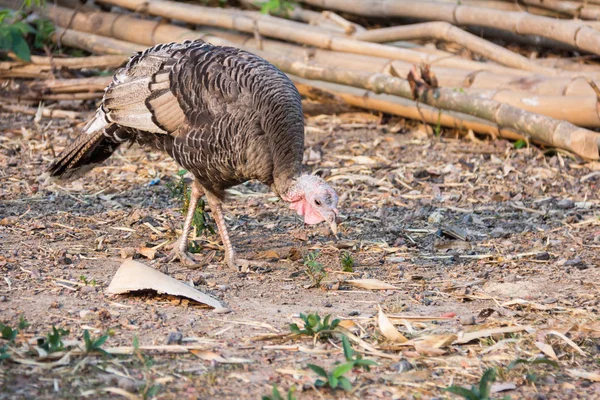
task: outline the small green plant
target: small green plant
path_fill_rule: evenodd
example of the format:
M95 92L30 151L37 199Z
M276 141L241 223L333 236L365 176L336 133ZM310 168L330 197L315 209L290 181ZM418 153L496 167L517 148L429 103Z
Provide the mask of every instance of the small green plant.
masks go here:
M14 329L9 326L0 323L0 330L1 338L10 342L10 343L14 343L18 335L19 331L18 329Z
M110 336L107 334L103 335L96 339L92 339L87 329L83 331L83 336L85 344L86 353L97 352L107 356L111 357L111 355L101 348L101 347L108 338Z
M354 367L358 367L362 368L366 371L370 371L370 366L375 366L380 364L372 360L363 359L361 354L358 354L355 352L350 344L349 340L346 336L342 336L342 345L345 358L347 362L353 363Z
M37 18L30 23L26 22L26 14L22 11L26 7L39 6L45 3L41 0L25 0L20 9L16 11L8 10L0 10L0 50L10 51L14 52L17 57L25 61L31 61L31 52L27 38L30 34L35 34L33 44L35 48L43 48L46 44L50 42L50 38L54 30L54 26L52 22L46 19Z
M467 400L490 400L490 391L492 383L496 380L497 372L495 368L489 368L484 373L481 378L478 386L472 385L470 389L460 386L451 386L445 389L444 390L462 397ZM505 396L502 400L510 400L510 396Z
M354 366L354 362L349 362L338 365L332 372L328 372L322 367L312 364L308 364L308 367L316 373L320 377L315 382L315 387L323 387L327 385L332 389L336 389L341 388L349 392L352 389L352 385L349 379L344 375L352 370Z
M96 286L96 280L94 279L93 278L90 282L88 279L84 274L80 275L79 280L87 286Z
M51 353L61 351L65 349L64 344L62 340L63 337L68 335L69 331L61 328L57 328L53 326L52 328L52 332L47 334L45 339L40 338L37 342L38 346L46 351L46 352Z
M171 197L179 199L182 205L182 214L187 214L189 207L191 192L191 188L189 188L185 181L184 176L187 172L186 170L180 170L177 174L179 180L174 183L167 183L167 188L169 188ZM207 231L214 235L215 232L213 225L210 223L208 215L205 211L205 202L200 198L192 220L192 226L196 227L198 234L200 234ZM191 240L189 250L193 253L200 251Z
M525 147L527 147L528 144L526 140L522 139L518 139L514 144L514 148L517 149L521 149Z
M441 111L439 111L438 114L438 119L436 124L434 128L434 134L437 138L438 137L441 135Z
M354 272L354 268L355 264L354 260L349 252L343 252L340 257L342 266L342 270L345 272Z
M322 339L329 337L329 333L337 327L340 321L339 319L334 319L330 321L332 315L327 315L322 321L320 316L316 313L307 315L300 313L300 317L304 324L303 329L300 329L296 323L290 324L290 329L292 333L302 335L313 336L313 337L318 335Z
M312 282L310 287L319 286L324 278L327 276L324 266L320 263L317 260L319 253L316 251L307 254L304 259L304 264L306 268L305 272Z
M284 0L268 0L264 1L257 1L253 3L260 6L260 12L263 14L271 14L286 17L288 16L290 11L294 8L294 3L290 1Z
M7 325L0 323L0 339L6 340L8 343L3 345L0 349L0 361L10 358L10 354L8 353L9 345L14 344L17 338L29 325L22 315L20 315L18 325L17 323L17 328L13 328Z
M262 400L284 400L278 389L276 384L274 384L272 390L272 392L270 396L264 396L263 395ZM288 391L285 399L288 400L296 400L296 398L294 394L295 392L295 386L292 386Z

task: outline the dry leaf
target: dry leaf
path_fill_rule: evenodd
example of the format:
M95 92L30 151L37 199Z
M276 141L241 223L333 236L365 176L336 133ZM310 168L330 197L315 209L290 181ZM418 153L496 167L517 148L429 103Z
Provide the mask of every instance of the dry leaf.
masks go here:
M551 359L557 361L558 361L558 358L555 353L551 345L541 342L535 342L535 346L547 356Z
M585 356L586 356L586 353L576 344L570 339L561 333L557 331L554 330L552 331L547 332L548 336L550 334L557 336L562 339L570 346L576 350L580 355Z
M469 342L473 340L498 334L511 333L518 332L531 329L531 326L511 326L509 327L503 327L487 329L476 331L470 332L465 334L461 337L454 341L454 344L464 344Z
M190 350L190 352L199 358L206 361L215 361L220 363L229 364L249 363L253 363L253 360L249 359L232 357L230 358L226 358L212 351L206 350Z
M154 290L159 293L164 293L176 296L185 297L210 306L214 308L222 308L224 307L220 302L208 295L154 269L149 267L142 263L132 260L128 260L121 265L117 271L106 291L107 294L120 294L137 291L146 290Z
M145 247L139 247L138 249L137 247L137 252L147 258L151 260L153 260L154 259L156 254L156 250L151 248Z
M380 330L385 337L389 340L393 342L405 343L409 340L403 336L394 326L383 312L379 306L378 322Z
M399 288L390 284L384 282L377 279L356 279L352 280L348 280L344 282L360 288L370 290L390 290L399 289Z
M597 382L600 382L600 373L596 372L588 372L583 370L573 369L568 369L567 372L570 375L575 378L580 378L589 380Z

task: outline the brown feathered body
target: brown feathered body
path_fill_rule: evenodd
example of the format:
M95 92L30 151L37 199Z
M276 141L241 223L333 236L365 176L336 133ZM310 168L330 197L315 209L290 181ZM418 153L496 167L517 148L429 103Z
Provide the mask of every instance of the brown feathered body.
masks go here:
M67 178L78 176L108 158L122 143L133 142L166 152L181 166L193 174L205 189L222 199L226 188L254 178L270 186L280 195L286 193L295 178L300 174L304 140L304 125L300 95L288 77L262 58L236 48L216 46L200 41L157 45L132 57L127 64L116 73L111 84L107 87L101 106L73 143L64 150L48 169L49 176Z

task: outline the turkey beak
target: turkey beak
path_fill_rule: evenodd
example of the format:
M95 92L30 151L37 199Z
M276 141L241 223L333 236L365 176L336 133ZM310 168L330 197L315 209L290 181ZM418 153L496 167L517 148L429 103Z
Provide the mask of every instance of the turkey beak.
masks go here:
M336 218L337 214L337 209L334 210L328 215L326 219L330 227L331 231L337 240L338 238L339 240L337 233L338 233L337 226Z

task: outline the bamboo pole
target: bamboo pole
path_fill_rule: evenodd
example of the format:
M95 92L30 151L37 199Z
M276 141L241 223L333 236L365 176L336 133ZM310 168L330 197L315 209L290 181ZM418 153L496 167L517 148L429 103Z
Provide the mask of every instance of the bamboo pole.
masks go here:
M66 46L83 49L92 53L101 54L126 55L131 55L136 52L142 51L147 47L141 45L95 35L80 33L76 34L72 31L57 27L54 34L52 35L52 39L55 43L59 41Z
M500 73L507 72L508 68L490 63L481 63L457 57L441 57L425 54L407 49L359 41L334 35L320 29L308 25L273 17L257 19L252 18L238 12L227 13L213 8L162 0L101 0L102 3L109 4L174 20L203 25L213 26L250 33L258 33L265 36L313 46L324 49L376 56L396 59L418 64L427 64L475 70L484 69Z
M31 64L19 61L0 62L0 77L11 78L48 78L52 76L52 71L62 69L113 68L120 66L127 61L128 57L123 55L106 55L102 56L94 56L71 58L61 58L32 56Z
M583 4L571 1L559 0L519 0L526 5L531 5L575 17L588 20L596 20L600 19L600 7L597 5Z
M407 17L428 20L446 21L455 25L480 26L498 28L524 35L536 35L553 39L573 46L581 50L595 54L600 54L600 33L582 22L573 20L559 20L530 14L525 12L505 11L473 6L457 4L449 4L426 0L415 1L407 0L302 0L303 3L327 9L374 17Z
M86 118L92 114L88 112L81 112L66 110L55 109L48 107L42 107L41 112L42 117L53 118L75 119ZM28 107L19 105L5 104L0 101L0 110L2 110L15 113L19 113L29 115L37 115L40 113L39 108L35 107Z
M511 67L534 72L550 75L554 74L556 70L541 65L525 57L465 31L447 22L430 22L425 23L377 29L366 31L356 33L353 38L364 41L381 43L399 40L424 39L432 39L443 40L447 42L453 42L465 47L470 50L500 64Z

